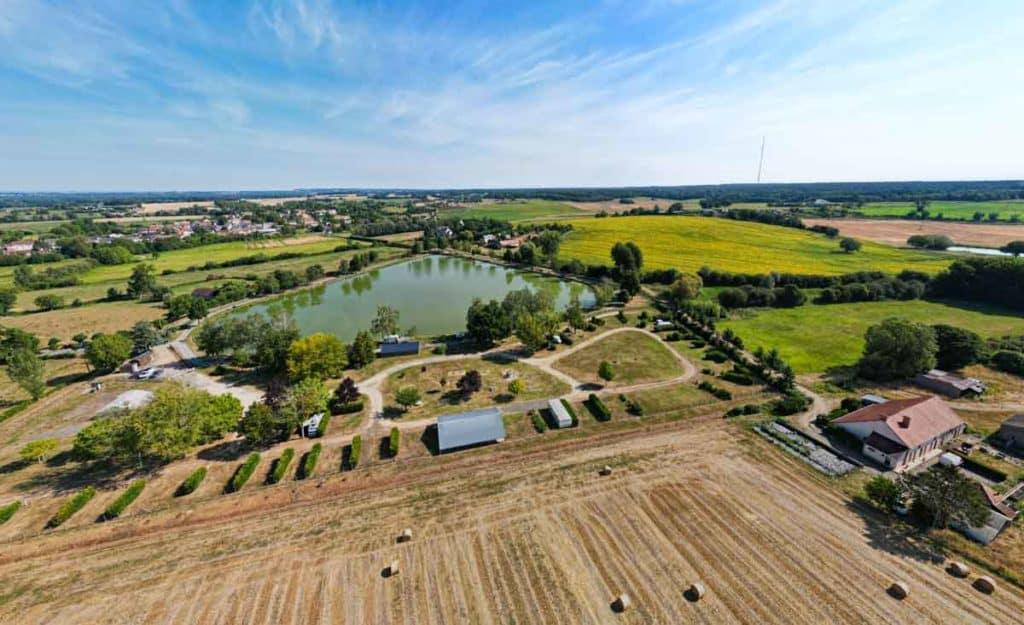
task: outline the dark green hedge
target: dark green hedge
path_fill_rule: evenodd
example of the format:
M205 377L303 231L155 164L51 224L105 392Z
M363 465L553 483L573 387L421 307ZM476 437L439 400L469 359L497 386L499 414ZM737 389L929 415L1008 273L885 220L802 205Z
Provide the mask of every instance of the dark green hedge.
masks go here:
M254 452L248 456L244 462L240 465L231 479L228 483L226 489L227 493L236 492L241 489L251 476L255 470L260 460L260 454Z
M389 439L389 457L393 458L398 456L400 445L400 432L397 427L393 427L390 432Z
M353 469L357 467L360 459L362 442L361 435L356 435L352 440L350 447L350 451L348 459L348 468Z
M15 501L0 508L0 526L14 516L21 505L21 501Z
M591 393L588 397L586 404L588 408L597 420L603 422L610 420L612 416L608 408L596 394Z
M73 515L86 505L95 495L96 491L92 486L88 486L80 491L73 497L65 502L53 517L48 522L47 527L52 528L56 528L68 520Z
M131 484L124 492L107 507L103 514L103 518L106 520L117 518L141 493L146 485L146 480L140 479Z
M578 417L574 409L568 400L564 399L560 399L561 402L570 416L572 421L572 426L575 427L577 426L579 422Z
M331 416L330 414L325 414L322 418L316 432L316 437L322 437L325 435L330 422Z
M181 484L175 492L176 497L184 496L190 494L195 491L206 477L207 471L206 467L200 467L188 476Z
M337 406L333 409L335 414L350 414L363 411L364 403L361 399L353 402L348 403Z
M315 469L322 448L320 443L316 443L304 456L301 463L298 479L305 479L311 476Z
M294 455L294 449L288 447L277 460L275 460L272 467L268 473L266 481L269 484L274 484L279 482L283 478Z
M531 411L530 415L533 423L534 427L538 433L543 433L547 430L547 425L543 417L539 411Z

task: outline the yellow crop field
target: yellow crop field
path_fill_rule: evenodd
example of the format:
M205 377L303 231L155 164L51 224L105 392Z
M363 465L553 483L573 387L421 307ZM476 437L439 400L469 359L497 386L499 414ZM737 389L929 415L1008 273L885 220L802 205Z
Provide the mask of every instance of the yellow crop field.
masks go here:
M835 275L865 270L897 272L905 268L934 273L946 267L952 259L943 253L894 248L863 240L862 250L849 254L840 251L838 240L792 228L709 217L689 216L637 216L631 217L600 218L570 221L573 228L562 244L560 258L566 260L575 258L589 264L611 264L610 250L616 241L634 241L643 252L645 269L676 268L693 272L706 265L717 270L744 273L762 273L773 272L822 275Z

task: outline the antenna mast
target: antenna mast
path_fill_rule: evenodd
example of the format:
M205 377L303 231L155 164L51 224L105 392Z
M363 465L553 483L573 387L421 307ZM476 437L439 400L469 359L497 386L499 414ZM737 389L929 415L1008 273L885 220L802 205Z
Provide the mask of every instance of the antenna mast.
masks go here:
M761 182L763 163L765 143L765 138L763 135L762 140L759 163L757 178L757 183Z

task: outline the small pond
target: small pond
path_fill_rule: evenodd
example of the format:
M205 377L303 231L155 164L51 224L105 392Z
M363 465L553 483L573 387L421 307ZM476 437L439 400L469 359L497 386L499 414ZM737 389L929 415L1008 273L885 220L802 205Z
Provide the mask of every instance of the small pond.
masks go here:
M595 304L593 291L583 284L516 270L489 263L454 257L435 255L408 260L357 276L337 280L320 287L306 290L243 309L233 314L242 315L254 312L271 315L284 310L294 318L303 334L322 332L333 333L346 342L351 341L359 330L368 329L379 305L388 305L400 311L399 325L403 333L419 336L432 336L465 330L466 312L474 298L501 300L508 292L526 287L551 292L557 308L564 309L575 296L586 309Z

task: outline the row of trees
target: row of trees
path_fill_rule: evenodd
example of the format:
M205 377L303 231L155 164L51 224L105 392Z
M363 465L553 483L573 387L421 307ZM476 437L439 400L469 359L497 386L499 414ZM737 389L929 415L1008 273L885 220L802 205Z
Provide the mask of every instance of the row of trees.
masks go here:
M865 378L878 381L891 381L907 379L936 367L953 370L978 362L984 362L988 357L986 345L979 335L968 330L943 324L931 326L901 318L891 318L869 328L865 335L865 348L858 365L858 373Z
M528 351L536 351L547 345L550 335L556 331L560 317L554 310L554 298L549 292L541 290L533 291L528 288L509 292L502 301L492 300L485 302L475 299L467 311L467 334L482 345L491 345L514 334ZM567 309L565 319L575 329L586 325L579 301L574 300Z

